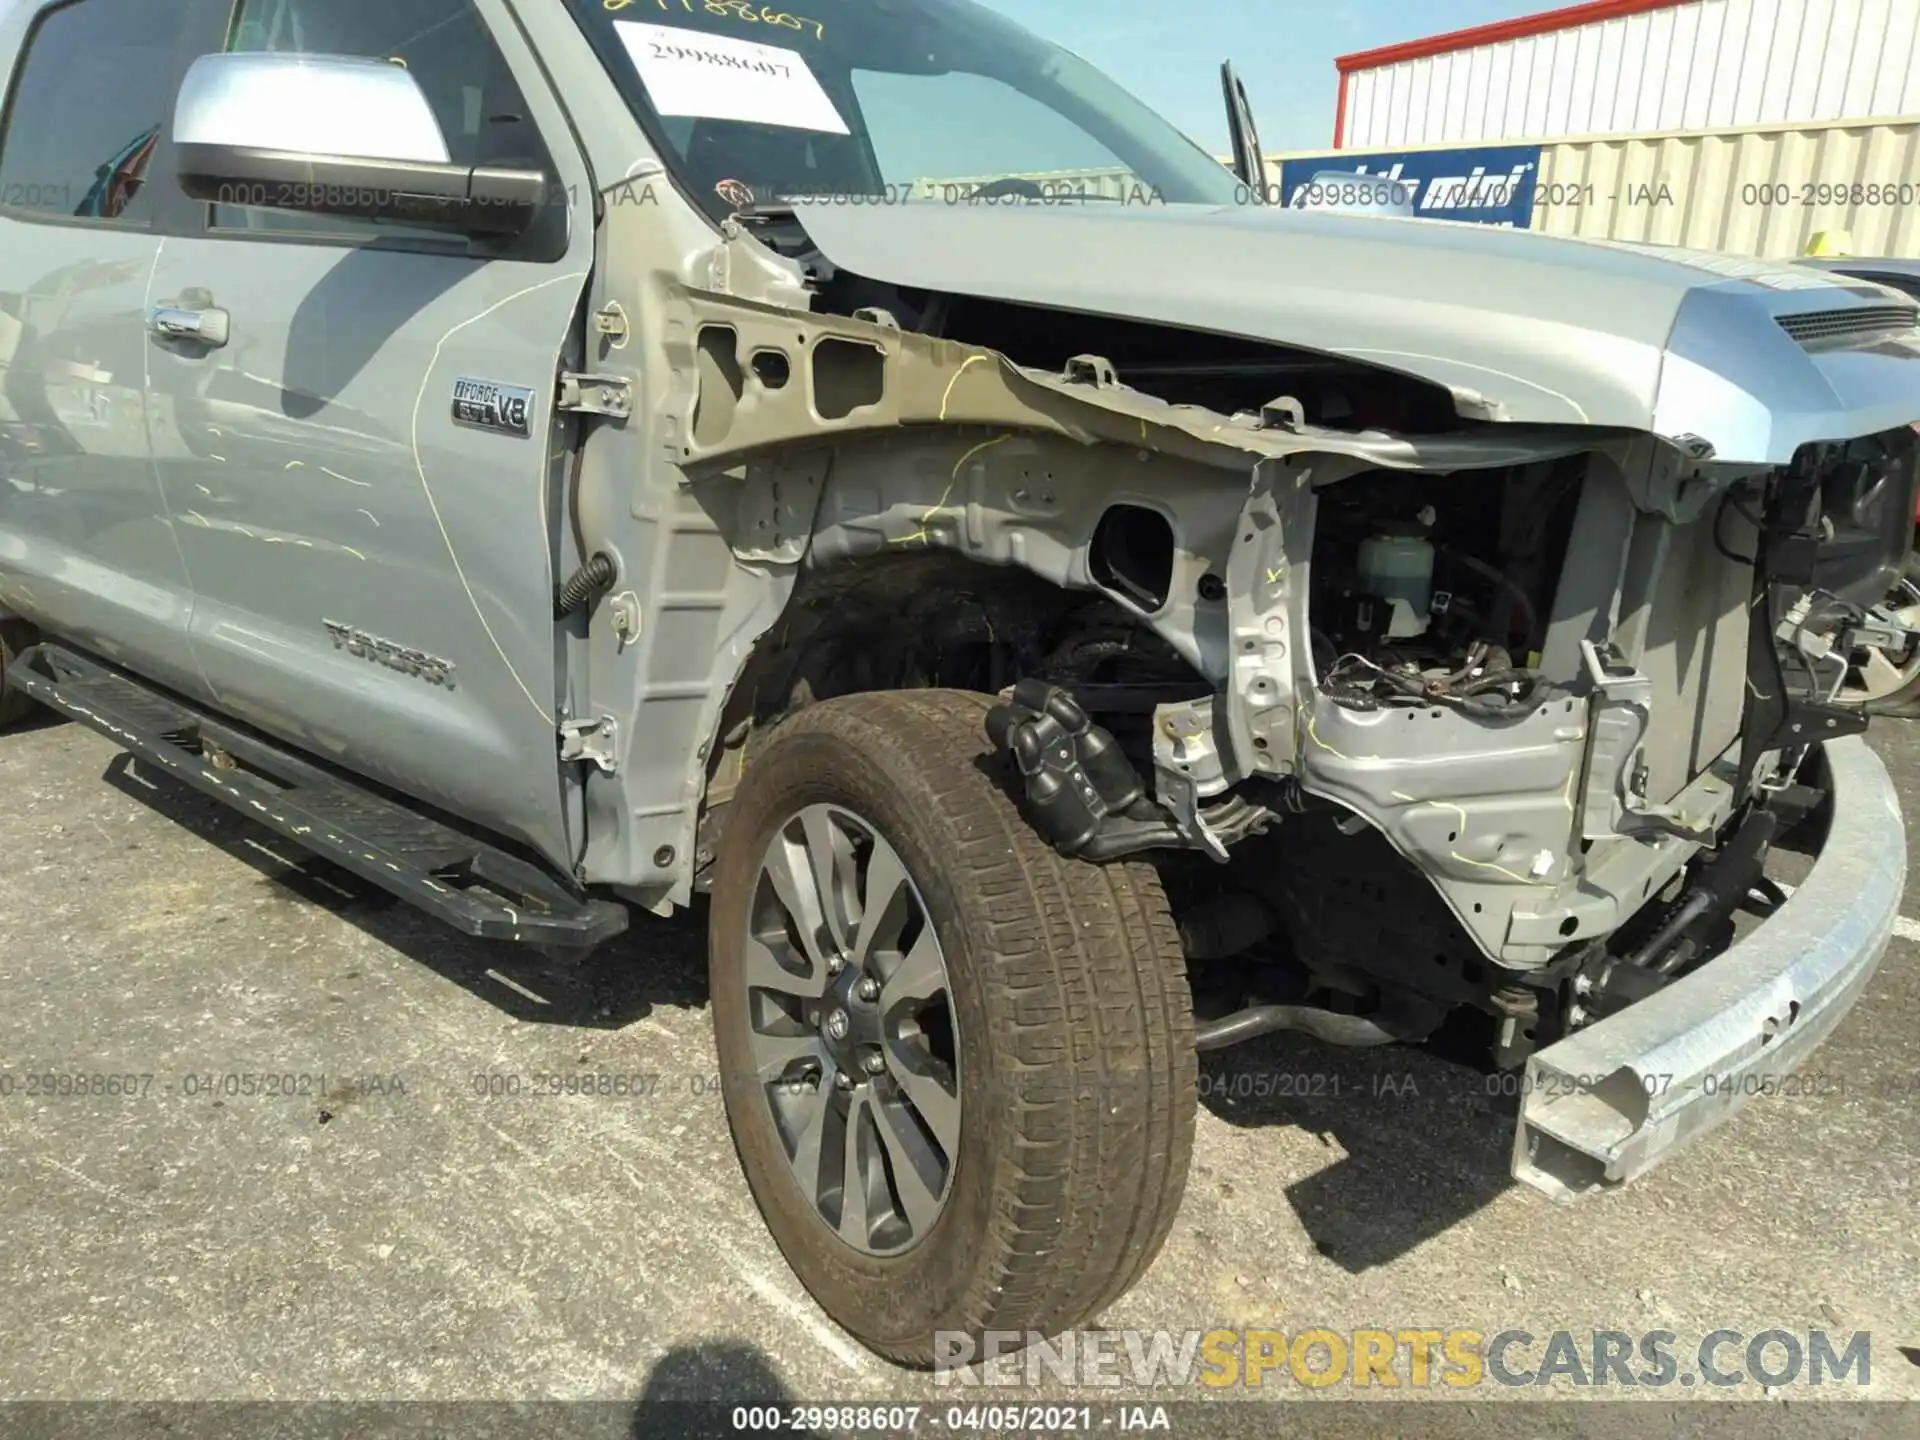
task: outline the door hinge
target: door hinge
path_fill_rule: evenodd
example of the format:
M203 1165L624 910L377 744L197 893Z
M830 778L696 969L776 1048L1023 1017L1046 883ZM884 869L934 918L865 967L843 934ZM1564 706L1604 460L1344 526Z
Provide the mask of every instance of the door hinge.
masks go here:
M618 729L616 720L609 715L593 719L562 721L559 726L560 758L562 762L583 762L592 764L608 775L617 773L618 763L617 757Z
M556 408L562 411L598 415L619 419L629 418L632 410L632 385L627 378L615 374L562 372L559 377Z

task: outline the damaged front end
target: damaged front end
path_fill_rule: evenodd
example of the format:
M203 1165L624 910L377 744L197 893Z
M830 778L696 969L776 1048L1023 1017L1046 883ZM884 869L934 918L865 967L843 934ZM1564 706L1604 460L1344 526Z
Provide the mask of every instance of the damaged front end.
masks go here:
M1260 462L1223 573L1229 625L1225 682L1218 693L1154 707L1150 787L1119 763L1095 716L1101 698L1029 681L1011 691L992 728L1026 775L1034 820L1063 850L1097 859L1179 845L1222 862L1235 893L1260 897L1294 973L1277 988L1264 966L1243 1007L1201 1024L1203 1048L1290 1028L1348 1045L1423 1038L1460 1006L1487 1016L1495 1064L1529 1070L1515 1174L1557 1197L1632 1177L1754 1082L1748 1071L1792 1062L1828 1030L1873 970L1898 904L1905 845L1883 772L1856 739L1864 718L1832 703L1850 628L1873 621L1843 590L1868 595L1886 515L1910 514L1916 478L1915 437L1905 428L1851 443L1806 447L1787 468L1718 467L1697 448L1638 437L1525 462L1441 471L1361 468L1309 453ZM1706 1005L1703 1035L1653 1055L1606 1040ZM1764 872L1780 842L1818 856L1805 893L1790 901ZM1846 923L1810 957L1786 943L1839 894ZM1725 982L1744 963L1768 972L1725 1014ZM1257 958L1262 926L1242 921L1237 963ZM1198 960L1224 959L1232 944L1188 947ZM1198 907L1204 917L1234 909L1217 895Z
M1884 773L1856 738L1861 716L1830 701L1903 553L1920 470L1909 412L1920 415L1920 349L1906 333L1796 336L1781 287L1626 258L1641 336L1615 337L1607 383L1579 389L1581 356L1561 363L1553 388L1492 365L1498 338L1445 357L1385 348L1385 320L1367 313L1368 343L1341 354L1336 322L1291 343L1276 319L1227 335L1083 289L1080 306L1049 306L1012 265L949 290L824 207L775 206L732 220L695 286L619 240L632 217L609 211L611 295L633 315L660 316L665 372L651 439L686 497L646 512L693 515L770 588L739 606L698 724L701 807L606 803L588 869L642 897L668 879L634 857L692 852L696 885L756 739L797 706L857 689L939 684L1000 693L988 730L1021 777L1029 821L1061 851L1097 862L1149 852L1163 870L1193 965L1204 1049L1290 1028L1342 1045L1421 1040L1451 1016L1477 1017L1496 1065L1528 1072L1514 1173L1562 1198L1630 1177L1729 1107L1753 1065L1790 1065L1836 1021L1877 963L1897 907L1905 845ZM685 656L654 644L594 668L634 685L599 708L686 726ZM1759 296L1732 320L1812 366L1792 384L1706 323L1742 284ZM614 528L634 472L589 450L580 491L587 530ZM1811 876L1790 899L1766 876L1768 857L1786 847L1817 851ZM1136 243L1132 217L1097 217L1081 233L1094 248ZM1839 889L1855 897L1835 937L1802 944ZM689 592L636 597L647 614L690 607ZM1406 322L1429 345L1438 318Z
M1785 468L1719 467L1688 448L1641 439L1562 467L1574 494L1533 504L1520 482L1517 542L1473 555L1436 529L1439 565L1424 631L1400 582L1370 584L1351 569L1301 577L1315 665L1296 677L1293 776L1301 791L1365 819L1364 834L1339 819L1277 859L1297 947L1331 963L1492 1013L1497 1064L1527 1066L1515 1175L1559 1198L1633 1177L1680 1140L1795 1066L1859 993L1885 945L1904 880L1904 838L1883 769L1856 739L1863 718L1834 704L1850 629L1873 622L1862 607L1862 557L1896 565L1905 547L1874 548L1914 498L1915 437L1904 428L1854 442L1805 446ZM1248 656L1295 601L1276 583L1240 617L1235 633ZM1276 496L1274 529L1318 521L1315 556L1348 552L1326 529L1345 487L1291 513ZM1765 874L1778 843L1815 854L1813 869L1791 900ZM1269 697L1255 674L1235 694L1252 740L1274 745ZM1437 644L1464 585L1494 616ZM1375 644L1321 628L1393 606ZM1429 880L1443 907L1391 883L1398 858ZM1550 584L1537 590L1528 564L1546 549Z

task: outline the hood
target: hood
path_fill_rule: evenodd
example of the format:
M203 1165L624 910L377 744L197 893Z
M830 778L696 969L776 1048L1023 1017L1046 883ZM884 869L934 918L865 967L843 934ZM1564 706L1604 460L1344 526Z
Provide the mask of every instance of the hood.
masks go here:
M1311 350L1413 375L1449 389L1462 416L1503 422L1616 427L1707 441L1716 460L1784 465L1802 442L1854 438L1920 419L1920 338L1881 287L1803 267L1654 246L1579 240L1473 224L1268 208L1081 204L856 206L817 201L793 206L814 244L836 267L891 284L1162 323Z

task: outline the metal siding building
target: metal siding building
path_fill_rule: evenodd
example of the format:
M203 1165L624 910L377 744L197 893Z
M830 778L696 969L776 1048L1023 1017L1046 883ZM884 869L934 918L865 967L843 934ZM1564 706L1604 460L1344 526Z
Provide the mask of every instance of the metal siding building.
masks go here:
M1536 143L1539 179L1524 217L1512 223L1546 233L1654 243L1780 259L1802 255L1817 235L1844 235L1849 253L1920 258L1920 116L1904 120L1739 127L1718 130L1599 136ZM1314 171L1362 169L1383 176L1408 161L1432 156L1455 174L1483 160L1495 177L1504 166L1503 147L1469 145L1462 147L1405 147L1391 151L1292 152L1268 156L1268 180L1283 192ZM1501 211L1479 217L1499 224Z
M1341 57L1334 148L1379 148L1789 125L1920 114L1920 0L1598 0L1590 3Z
M1840 122L1736 128L1719 131L1574 140L1542 147L1540 201L1530 227L1550 233L1679 245L1742 255L1788 258L1804 254L1817 235L1844 236L1850 254L1920 257L1920 117L1900 122Z

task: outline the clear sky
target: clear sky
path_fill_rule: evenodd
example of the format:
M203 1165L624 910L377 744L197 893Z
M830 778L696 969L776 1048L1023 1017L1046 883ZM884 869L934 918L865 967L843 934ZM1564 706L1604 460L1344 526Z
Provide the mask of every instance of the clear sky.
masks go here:
M1330 146L1337 84L1335 56L1554 8L1574 0L1272 0L982 0L986 4L1093 62L1211 151L1224 154L1228 145L1217 71L1222 60L1234 60L1252 100L1266 151Z

